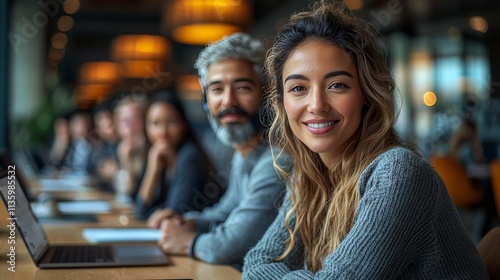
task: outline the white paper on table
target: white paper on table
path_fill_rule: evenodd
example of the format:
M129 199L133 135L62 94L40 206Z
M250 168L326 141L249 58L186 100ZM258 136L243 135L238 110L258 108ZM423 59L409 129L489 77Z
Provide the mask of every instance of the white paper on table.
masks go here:
M40 179L39 182L41 192L47 192L68 191L87 191L91 189L86 185L87 181L88 180L79 178L67 178L63 179Z
M155 241L159 240L161 232L159 229L139 228L85 228L82 233L85 238L91 243L114 242L127 242L150 241Z
M95 200L89 200L87 201L83 200L81 201L72 201L58 202L57 207L58 211L63 214L90 214L109 213L111 210L111 206L110 202L106 201Z

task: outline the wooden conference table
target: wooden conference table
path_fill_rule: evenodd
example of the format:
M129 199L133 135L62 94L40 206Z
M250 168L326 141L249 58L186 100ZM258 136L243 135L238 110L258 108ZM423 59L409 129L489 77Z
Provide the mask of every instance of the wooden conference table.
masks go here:
M43 279L88 279L95 280L104 279L108 280L155 279L179 279L228 280L241 279L241 273L232 267L225 265L212 265L186 257L178 256L170 256L171 264L166 266L130 267L96 268L61 269L40 269L35 266L20 236L16 236L16 263L15 272L9 272L8 267L8 227L8 216L3 203L0 203L0 279L12 280ZM141 221L135 221L130 209L113 207L112 213L99 214L97 222L74 222L42 223L51 244L66 243L83 244L88 243L82 235L82 230L86 228L103 227L144 227L145 223ZM97 193L97 197L103 197Z

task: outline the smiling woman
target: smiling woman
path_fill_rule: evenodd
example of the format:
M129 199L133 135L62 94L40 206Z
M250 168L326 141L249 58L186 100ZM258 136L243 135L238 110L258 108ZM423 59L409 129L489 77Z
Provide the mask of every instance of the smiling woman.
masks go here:
M349 143L350 139L359 127L364 99L358 77L355 62L340 48L327 42L319 40L307 40L290 53L289 57L283 68L284 85L283 102L290 123L290 127L295 136L308 146L313 152L318 153L326 165L330 165L338 158Z
M474 245L463 227L443 182L428 163L402 144L393 127L395 122L394 83L384 50L380 48L377 32L366 22L352 15L340 1L322 1L315 4L312 10L292 15L289 22L279 32L267 58L266 67L271 86L269 100L275 117L269 132L269 142L292 156L295 165L293 171L280 170L288 180L289 192L280 213L263 238L246 256L243 278L248 279L420 279L424 278L449 279L457 278L474 279L487 279L485 268Z

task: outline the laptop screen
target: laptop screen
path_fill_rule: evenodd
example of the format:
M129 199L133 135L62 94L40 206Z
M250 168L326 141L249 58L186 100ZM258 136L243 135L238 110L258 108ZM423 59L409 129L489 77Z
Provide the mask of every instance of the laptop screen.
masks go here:
M26 182L26 178L22 172L21 173L20 168L19 161L14 162L11 157L9 153L6 149L0 149L0 170L7 170L12 167L10 166L15 166L15 174L17 179L20 183L27 198L31 201L35 200L36 196L34 195L33 190L28 189L30 187Z
M14 175L16 171L12 170L5 170L0 172L0 191L1 195L10 217L8 221L8 225L16 223L17 225L18 232L20 232L27 248L35 262L38 263L49 246L49 243L42 226L33 214L29 203L22 189ZM19 238L15 238L15 243L19 242ZM11 244L13 247L15 244Z

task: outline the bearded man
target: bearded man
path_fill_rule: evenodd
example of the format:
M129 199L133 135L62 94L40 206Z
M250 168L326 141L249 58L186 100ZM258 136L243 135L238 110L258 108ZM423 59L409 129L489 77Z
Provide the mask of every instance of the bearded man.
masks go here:
M236 33L206 47L200 54L195 64L198 71L203 91L204 109L207 113L210 125L218 139L223 143L232 147L235 151L232 158L227 189L218 204L198 212L188 212L181 216L168 209L162 209L153 214L148 221L148 226L162 229L162 235L158 245L167 253L186 255L212 264L228 264L241 269L244 256L260 239L274 219L281 204L285 188L284 181L280 178L273 165L272 147L266 142L263 136L264 128L261 124L259 116L263 102L264 94L263 70L264 50L261 42L252 38L248 34ZM285 167L290 164L282 157L278 164Z

